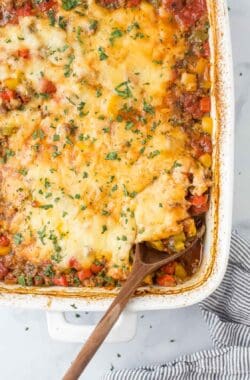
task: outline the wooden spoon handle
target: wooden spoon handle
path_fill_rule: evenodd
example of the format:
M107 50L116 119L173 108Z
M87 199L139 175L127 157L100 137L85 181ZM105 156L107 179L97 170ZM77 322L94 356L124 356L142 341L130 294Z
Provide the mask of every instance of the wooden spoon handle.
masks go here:
M69 369L64 376L62 380L74 380L78 379L82 372L85 368L96 352L110 331L124 309L129 299L135 291L142 281L148 272L148 268L143 266L139 267L135 266L126 282L121 289L119 293L111 305L90 336L74 361Z

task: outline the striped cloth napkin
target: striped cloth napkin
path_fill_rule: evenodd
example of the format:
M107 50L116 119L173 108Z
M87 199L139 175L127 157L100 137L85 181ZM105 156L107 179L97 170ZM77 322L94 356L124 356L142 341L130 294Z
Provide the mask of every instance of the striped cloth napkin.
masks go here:
M135 369L129 369L113 371L108 373L104 376L103 380L184 380L250 380L250 244L235 231L232 235L230 256L228 268L223 281L218 289L208 298L199 304L204 318L207 323L214 344L214 348L210 350L202 351L189 355L185 355L171 362L158 366L151 366Z

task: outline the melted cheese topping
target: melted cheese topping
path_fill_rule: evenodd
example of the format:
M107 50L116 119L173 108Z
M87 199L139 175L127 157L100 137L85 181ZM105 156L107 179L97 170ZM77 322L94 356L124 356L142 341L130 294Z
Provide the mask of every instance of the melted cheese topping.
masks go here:
M185 199L190 184L187 173L193 174L193 194L202 195L208 186L204 167L192 157L186 146L188 138L186 132L169 124L170 111L164 104L167 84L172 81L172 67L185 50L185 40L174 24L157 15L152 5L144 2L137 8L106 10L90 0L84 13L65 10L60 6L57 15L60 19L61 26L48 18L31 16L20 18L19 24L9 24L1 28L0 45L0 80L3 85L15 87L16 92L28 97L28 103L0 115L0 127L3 134L8 135L7 161L1 166L1 198L5 208L5 227L14 238L15 254L37 263L51 258L62 267L67 267L69 259L73 256L82 264L88 266L96 258L104 256L114 265L128 264L130 250L135 242L163 239L182 231L181 221L188 217L189 204ZM44 79L53 83L57 92L44 93L42 86ZM29 59L18 57L16 52L29 48Z

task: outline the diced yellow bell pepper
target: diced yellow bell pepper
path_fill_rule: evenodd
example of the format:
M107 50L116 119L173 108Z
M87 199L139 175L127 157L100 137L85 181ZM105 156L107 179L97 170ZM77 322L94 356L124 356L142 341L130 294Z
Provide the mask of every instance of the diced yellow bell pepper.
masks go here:
M183 280L187 277L187 273L185 269L182 264L178 263L176 263L175 268L175 275L182 280Z
M188 237L192 237L196 236L197 232L194 220L192 219L188 219L184 221L184 228L186 233Z
M201 87L204 89L210 89L211 87L211 82L209 81L205 81L201 82Z
M174 248L176 251L180 251L184 249L185 247L184 240L185 242L186 238L184 232L183 232L179 233L180 234L174 236Z
M6 247L0 247L0 256L3 256L8 254L9 252L10 254L11 248L12 247L8 246Z
M185 246L184 242L182 241L178 241L174 243L174 247L175 251L179 252L180 251L184 250Z
M147 275L144 279L144 281L143 279L144 284L148 285L152 285L153 284L152 275Z
M187 91L195 91L197 88L197 78L195 74L186 73L186 72L182 74L181 81L182 85L184 85Z
M212 135L213 127L213 121L211 117L205 116L202 119L202 127L204 132L209 134Z
M164 250L164 246L162 242L163 241L154 241L149 243L148 243L151 247L157 250L162 251Z
M199 161L207 168L210 168L212 164L212 159L210 154L206 153L204 154L203 155L199 157Z
M197 74L202 74L204 73L207 66L208 62L205 58L201 57L197 62L195 70Z
M11 90L15 90L19 83L20 83L18 78L9 78L4 81L4 85L9 89Z

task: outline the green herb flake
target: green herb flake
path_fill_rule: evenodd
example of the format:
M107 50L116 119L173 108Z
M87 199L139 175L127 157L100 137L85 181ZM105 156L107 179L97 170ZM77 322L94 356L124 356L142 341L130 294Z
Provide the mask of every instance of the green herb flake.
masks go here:
M44 132L42 131L44 130L38 129L34 131L32 135L33 140L34 139L38 139L42 140L45 136Z
M132 121L127 121L126 124L125 128L126 130L130 130L134 125L134 122Z
M18 277L18 284L22 286L26 286L26 280L24 274L20 275Z
M61 29L66 30L67 25L67 21L63 16L59 16L58 21L58 25Z
M132 93L130 88L129 85L129 81L127 81L120 83L116 88L115 86L115 91L117 94L118 95L124 99L130 98L132 97Z
M151 159L155 157L160 154L160 151L159 150L155 150L151 152L150 152L148 156L149 159Z
M24 168L21 169L20 170L19 168L18 173L24 176L26 176L28 174L28 170Z
M120 159L117 152L111 152L107 154L105 158L107 160L120 160Z
M104 225L102 226L102 230L101 234L104 234L107 230L108 229L106 225Z
M114 45L115 40L118 38L119 38L123 36L123 31L117 28L114 28L111 33L109 40L111 45Z
M51 255L51 259L57 263L60 263L62 260L62 255L58 252L55 253Z
M107 55L102 47L99 47L98 50L99 57L100 61L103 61L107 59L108 57L108 55Z
M39 239L43 245L45 245L44 238L45 240L46 234L46 227L45 225L42 229L37 231L37 236L38 234Z
M52 204L46 204L44 205L38 206L42 209L47 210L54 207L53 206Z
M89 25L88 27L90 31L94 31L94 33L97 29L98 25L98 21L96 20L91 20L89 21Z
M15 235L14 233L13 240L14 244L16 245L20 245L23 241L23 237L21 233L16 233Z
M182 166L182 164L177 161L174 161L172 168L173 169L177 168Z
M62 0L62 5L63 9L67 11L75 8L80 4L79 0Z
M60 135L56 134L54 134L53 137L53 141L55 142L60 140Z
M155 111L153 106L145 101L144 99L143 101L143 109L145 112L150 114L153 115L155 114Z
M45 267L44 271L44 275L51 278L52 277L53 277L55 273L54 274L53 266L50 264L49 264Z
M54 10L50 9L47 13L49 21L49 25L51 26L55 26L56 21L55 14Z
M88 173L85 171L84 170L82 178L84 179L88 178Z
M100 89L97 89L96 92L96 97L98 98L102 96L102 93Z

